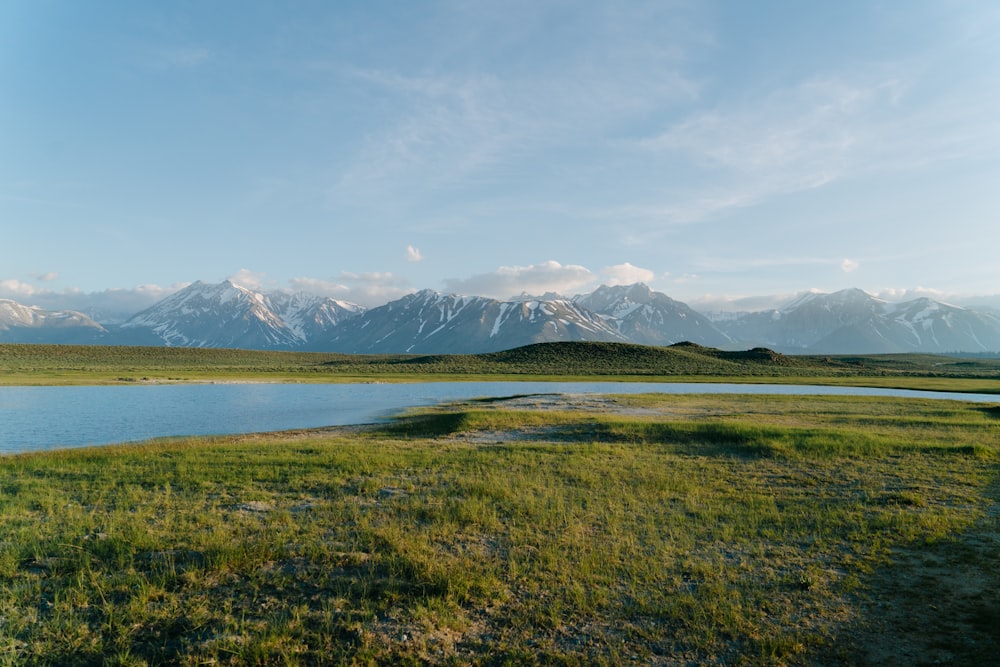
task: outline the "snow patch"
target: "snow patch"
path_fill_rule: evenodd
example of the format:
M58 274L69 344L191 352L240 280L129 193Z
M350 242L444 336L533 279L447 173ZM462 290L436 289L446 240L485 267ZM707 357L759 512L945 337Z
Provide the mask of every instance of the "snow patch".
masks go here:
M494 338L499 333L501 326L505 320L505 316L510 308L512 304L508 303L500 303L500 311L494 323L490 334L490 338Z

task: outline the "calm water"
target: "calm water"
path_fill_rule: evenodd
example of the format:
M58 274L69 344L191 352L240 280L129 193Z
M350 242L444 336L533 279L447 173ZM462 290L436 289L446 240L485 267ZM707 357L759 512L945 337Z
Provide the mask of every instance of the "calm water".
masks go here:
M863 388L779 385L583 382L445 382L400 384L209 384L83 387L0 387L0 453L7 453L117 443L172 436L243 433L376 422L407 408L469 398L537 393L651 393L851 394L855 395L898 396L1000 402L1000 395L963 394Z

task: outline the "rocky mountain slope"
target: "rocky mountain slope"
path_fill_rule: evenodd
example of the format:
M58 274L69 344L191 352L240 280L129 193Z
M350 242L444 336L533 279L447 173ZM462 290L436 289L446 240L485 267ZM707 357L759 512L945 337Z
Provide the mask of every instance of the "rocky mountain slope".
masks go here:
M566 299L501 301L485 298L442 294L431 290L424 290L377 308L371 309L335 330L331 338L316 345L318 349L354 353L477 353L509 349L533 343L561 341L624 341L628 340L603 318Z
M721 347L733 344L732 340L718 329L710 320L683 303L672 299L666 295L652 290L642 283L625 286L602 286L590 294L578 296L573 301L579 306L601 315L627 340L640 344L662 346L684 341L692 341L706 346Z
M115 329L111 338L113 343L201 347L227 347L257 349L291 349L300 347L317 337L322 337L343 321L360 313L364 309L353 304L305 294L263 293L226 281L219 284L208 284L198 281L127 320Z
M75 311L52 311L33 306L26 306L8 299L0 299L0 341L7 342L46 343L90 343L98 341L107 333L106 329L86 315Z
M1000 351L1000 318L993 314L950 305L924 298L893 304L878 299L859 289L848 289L829 294L809 293L780 309L741 314L714 321L714 325L743 346L763 346L790 353L836 354L926 352L930 353Z
M763 347L791 354L807 354L1000 352L1000 313L986 309L963 308L924 298L890 304L855 288L828 294L808 293L778 309L708 317L644 285L602 286L593 292L568 299L555 294L502 300L424 290L372 309L333 299L303 293L263 292L227 281L218 284L194 283L120 324L101 324L75 311L49 311L0 299L0 342L49 342L91 344L294 349L368 354L379 353L480 353L510 349L534 343L562 341L627 342L661 346L687 341L729 350Z

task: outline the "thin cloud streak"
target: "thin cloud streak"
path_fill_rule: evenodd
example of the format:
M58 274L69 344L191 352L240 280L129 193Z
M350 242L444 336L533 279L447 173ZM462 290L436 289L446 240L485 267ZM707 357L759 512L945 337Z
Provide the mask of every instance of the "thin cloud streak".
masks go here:
M665 189L650 203L629 205L601 212L602 218L628 219L639 225L632 241L640 245L663 234L644 225L687 225L707 221L729 211L752 207L780 196L824 187L839 181L864 178L962 160L985 159L1000 150L1000 129L995 120L1000 113L997 96L969 90L981 103L969 104L967 95L959 103L945 96L926 99L920 88L931 84L920 79L915 67L901 64L873 68L886 73L879 79L869 75L816 77L790 89L778 90L748 103L741 99L739 108L722 106L687 118L661 133L639 141L636 146L655 155L675 158L683 156L693 161L696 175L705 181L685 184L685 190Z
M776 91L749 104L744 99L738 107L716 109L689 117L657 135L638 142L638 148L668 159L692 159L696 182L687 184L684 191L663 192L662 197L673 203L631 207L635 218L677 224L699 223L728 210L750 207L777 196L818 188L843 178L870 161L871 140L885 130L884 125L871 119L886 112L899 92L901 84L892 80L853 83L831 79L815 79L790 89Z
M842 257L807 256L795 257L711 257L703 256L692 261L692 265L697 267L701 272L739 272L758 269L780 267L823 266L837 267L844 271L851 266L857 267L861 264L855 260L846 260Z
M331 205L384 203L383 193L391 191L402 209L407 201L424 201L428 194L444 190L459 192L487 184L517 182L541 168L547 179L552 177L551 155L585 146L595 155L614 147L614 142L602 137L628 120L694 101L701 86L681 71L689 36L672 27L670 40L649 27L647 11L655 11L656 3L607 16L598 8L583 8L591 32L574 47L582 52L573 60L525 71L517 68L484 69L471 65L461 74L439 72L432 68L413 75L400 70L358 66L334 68L338 75L370 87L373 94L392 101L397 113L384 131L370 133L362 149L341 170L329 193ZM529 10L523 24L489 21L485 16L473 16L462 32L476 34L476 21L481 19L482 42L476 50L488 54L495 48L510 49L505 40L517 41L512 35L526 33L537 39L548 30L545 20ZM619 30L634 30L639 38L622 42ZM678 22L661 18L665 27ZM448 39L439 51L448 54ZM532 15L539 24L532 28Z
M236 275L256 285L285 289L298 280L346 300L377 304L418 287L483 285L498 295L586 289L585 279L622 283L637 277L682 300L733 289L783 293L805 287L920 285L973 293L998 283L996 182L1000 179L999 9L979 3L848 4L835 10L805 3L779 3L763 9L712 0L638 0L622 3L515 0L502 4L434 0L418 9L395 11L364 3L252 9L233 22L231 14L201 3L176 10L129 3L111 14L80 10L59 18L29 4L17 12L34 28L3 44L19 67L8 70L0 190L7 272L9 294L70 295L74 279L87 288L215 278L240 266L255 266L269 273ZM539 259L562 258L547 274Z

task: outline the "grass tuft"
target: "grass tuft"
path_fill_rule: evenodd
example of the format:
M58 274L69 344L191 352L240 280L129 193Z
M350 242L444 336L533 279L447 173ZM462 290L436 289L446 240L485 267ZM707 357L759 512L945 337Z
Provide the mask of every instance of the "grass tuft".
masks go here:
M970 403L834 397L607 397L605 410L518 410L512 401L475 402L410 416L376 430L184 440L0 458L0 664L707 664L876 664L885 638L910 637L894 654L945 644L956 662L980 664L996 655L995 613L1000 577L995 567L999 434L993 415ZM939 586L963 587L960 595L941 595ZM910 636L894 619L921 630Z

